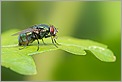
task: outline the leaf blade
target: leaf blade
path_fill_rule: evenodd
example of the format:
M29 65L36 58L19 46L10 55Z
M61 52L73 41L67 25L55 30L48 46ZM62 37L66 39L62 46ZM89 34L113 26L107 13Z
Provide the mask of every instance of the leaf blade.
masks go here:
M26 55L24 54L20 54L12 51L16 49L12 48L14 49L9 49L5 48L3 49L2 50L2 54L4 55L1 55L2 59L1 58L2 64L2 66L9 68L18 73L25 75L32 75L37 73L36 68L35 62L34 61L31 56ZM13 54L8 54L11 53Z
M11 30L2 34L2 57L1 55L2 62L2 66L9 68L14 71L21 74L26 75L33 75L37 73L36 68L35 62L31 56L31 55L40 54L46 52L60 49L73 54L78 55L86 55L85 49L86 50L88 50L92 52L96 58L97 58L102 61L107 62L115 62L116 60L116 58L111 50L107 48L107 46L103 44L90 40L86 39L79 39L71 37L59 37L57 40L60 45L59 45L57 49L51 42L50 38L44 39L46 44L47 45L40 44L40 48L39 51L35 51L37 50L37 43L36 41L31 44L25 48L21 50L19 50L20 46L18 46L17 40L17 36L9 36L13 34L13 33L17 31L18 30Z
M116 57L114 56L112 51L110 49L106 49L98 46L91 46L91 48L90 46L88 50L90 50L96 57L102 61L109 62L115 62L116 61ZM99 55L98 56L98 54L99 54Z

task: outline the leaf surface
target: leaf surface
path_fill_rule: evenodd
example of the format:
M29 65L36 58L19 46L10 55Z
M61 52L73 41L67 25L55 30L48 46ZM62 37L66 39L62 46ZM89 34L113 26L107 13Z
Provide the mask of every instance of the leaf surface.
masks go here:
M88 50L92 52L95 56L97 58L102 61L107 62L113 62L117 59L116 58L111 50L107 48L107 46L103 44L90 40L82 39L78 39L71 37L59 37L57 40L57 41L60 45L59 44L57 49L51 42L51 39L49 38L44 39L46 45L42 44L41 39L40 42L40 48L38 52L37 49L37 42L35 41L31 44L25 48L21 50L18 49L20 48L24 48L17 45L18 44L17 37L19 36L10 36L13 34L19 31L17 30L11 30L4 33L2 33L2 62L2 66L4 66L11 69L12 70L18 73L25 75L32 75L37 73L35 63L31 55L40 54L46 52L60 49L73 54L76 55L86 55L85 49L86 50Z

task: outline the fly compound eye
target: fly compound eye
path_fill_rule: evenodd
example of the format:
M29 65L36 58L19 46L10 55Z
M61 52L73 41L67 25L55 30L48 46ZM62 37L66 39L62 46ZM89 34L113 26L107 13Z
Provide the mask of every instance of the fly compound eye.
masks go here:
M53 35L54 35L54 26L51 25L50 28L50 34Z
M50 27L50 33L52 36L56 36L56 34L58 31L52 24Z

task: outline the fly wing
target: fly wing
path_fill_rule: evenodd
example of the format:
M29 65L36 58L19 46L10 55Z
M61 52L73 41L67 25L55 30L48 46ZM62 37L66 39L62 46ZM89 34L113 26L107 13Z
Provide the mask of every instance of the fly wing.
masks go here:
M12 35L13 36L18 35L24 33L32 32L36 29L31 27L29 28L28 28L19 32Z

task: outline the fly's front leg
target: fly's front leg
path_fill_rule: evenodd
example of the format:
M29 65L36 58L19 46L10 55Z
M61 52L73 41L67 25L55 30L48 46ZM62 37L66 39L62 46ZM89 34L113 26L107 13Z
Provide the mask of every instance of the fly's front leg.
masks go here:
M55 43L55 41L51 35L52 44L53 43L58 49L58 47Z
M58 45L62 45L58 43L57 43L56 39L54 39L54 42Z
M50 35L45 36L45 38L51 37L52 42L58 48L58 46L56 44L58 44L56 41L53 37L53 36ZM56 43L56 44L55 44Z

